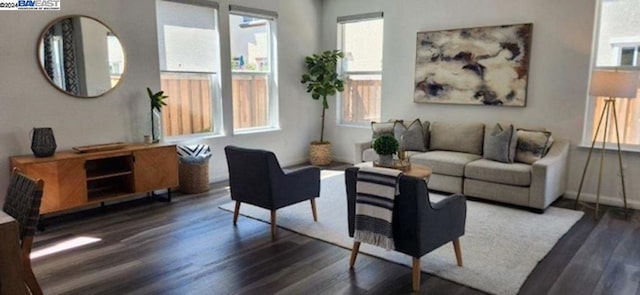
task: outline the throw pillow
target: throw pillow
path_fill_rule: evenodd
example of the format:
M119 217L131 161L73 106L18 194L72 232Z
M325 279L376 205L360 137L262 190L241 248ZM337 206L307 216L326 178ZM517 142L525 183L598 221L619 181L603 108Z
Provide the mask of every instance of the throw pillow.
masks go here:
M426 121L422 121L422 123L424 142L425 150L429 150L428 149L430 145L430 122L425 120Z
M486 159L493 160L505 163L514 163L515 155L517 144L517 134L512 124L505 129L499 124L496 124L491 130L486 132L483 151L484 151L483 157Z
M424 142L423 126L419 119L415 119L408 127L401 121L396 121L394 125L394 136L398 141L402 147L406 151L416 151L425 152L426 150Z
M372 142L376 140L379 137L383 135L389 135L394 136L394 126L395 122L373 122L371 123L372 133Z
M524 163L531 164L543 157L550 146L552 141L551 136L551 132L545 131L537 131L518 129L517 132L518 141L515 161Z

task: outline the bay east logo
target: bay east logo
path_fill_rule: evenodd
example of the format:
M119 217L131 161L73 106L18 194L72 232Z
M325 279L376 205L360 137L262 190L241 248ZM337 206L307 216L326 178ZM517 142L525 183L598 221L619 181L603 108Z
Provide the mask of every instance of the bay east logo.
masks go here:
M4 2L0 2L0 10L60 10L60 4L61 0L17 0L19 1Z

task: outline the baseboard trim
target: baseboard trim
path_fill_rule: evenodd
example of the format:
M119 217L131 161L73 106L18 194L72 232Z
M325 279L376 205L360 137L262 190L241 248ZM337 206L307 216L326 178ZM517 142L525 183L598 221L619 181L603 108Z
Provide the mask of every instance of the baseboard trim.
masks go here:
M353 159L337 155L334 155L333 158L334 161L342 162L344 163L353 164Z
M600 195L600 204L614 206L622 208L624 206L623 197L613 197ZM597 198L595 194L581 193L580 199L582 201L595 203ZM640 210L640 201L634 200L630 200L627 194L627 204L628 208L637 209L635 210ZM565 198L575 200L577 195L577 191L567 191L564 195Z
M296 158L298 159L289 160L281 162L280 163L282 167L292 166L297 165L308 163L308 159L306 158ZM224 173L214 177L210 177L209 182L211 184L226 181L228 181L229 177L228 175L228 171L224 172Z

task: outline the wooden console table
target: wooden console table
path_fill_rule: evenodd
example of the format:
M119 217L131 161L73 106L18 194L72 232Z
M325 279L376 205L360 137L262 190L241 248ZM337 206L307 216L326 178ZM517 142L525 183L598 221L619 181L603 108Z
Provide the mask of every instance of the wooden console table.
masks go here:
M12 169L16 167L31 177L44 180L44 192L39 214L47 214L132 196L151 193L155 190L164 189L169 189L168 197L170 202L171 188L178 186L178 164L176 146L157 144L152 145L138 144L130 144L118 149L87 153L79 153L75 151L67 151L59 152L50 157L38 158L31 155L15 156L10 157L10 165Z
M23 271L23 264L21 256L18 228L16 220L4 212L0 210L0 241L2 241L0 244L0 294L29 294L24 280Z

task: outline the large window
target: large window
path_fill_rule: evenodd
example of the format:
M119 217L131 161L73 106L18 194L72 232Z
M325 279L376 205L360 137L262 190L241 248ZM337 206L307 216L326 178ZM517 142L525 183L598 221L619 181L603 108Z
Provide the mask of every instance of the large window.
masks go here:
M599 16L596 24L596 35L594 68L607 68L629 70L640 70L639 46L640 42L640 21L637 16L640 12L640 0L618 0L614 1L600 0ZM639 99L616 99L616 106L621 144L638 149L640 143L640 104ZM588 108L588 118L586 122L584 141L589 143L593 139L604 104L604 98L590 97ZM608 124L607 139L603 138L604 132L600 130L597 141L616 142L616 136L613 124Z
M218 23L217 18L217 6L214 2L199 1L197 6L193 2L176 0L172 1L161 0L157 2L157 16L158 36L161 78L161 88L168 96L167 105L162 111L162 123L163 135L169 137L177 137L217 133L222 132L222 112L220 96L219 67L220 63Z
M246 132L255 130L278 128L276 69L276 39L275 24L276 14L267 11L235 6L231 5L230 9L231 13L229 17L230 27L230 37L232 76L233 132Z
M338 46L345 55L340 67L342 77L345 79L345 90L338 97L339 102L338 113L339 123L349 125L366 125L373 121L379 121L381 114L381 82L383 50L383 25L382 12L370 14L338 18Z

